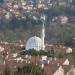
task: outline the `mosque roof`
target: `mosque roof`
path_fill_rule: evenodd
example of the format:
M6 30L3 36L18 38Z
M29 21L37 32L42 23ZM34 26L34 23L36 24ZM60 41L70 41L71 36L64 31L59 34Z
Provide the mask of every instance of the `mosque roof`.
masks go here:
M41 38L37 37L38 36L34 36L30 38L29 38L26 45L26 50L33 49L37 50L41 50L41 42L42 44Z

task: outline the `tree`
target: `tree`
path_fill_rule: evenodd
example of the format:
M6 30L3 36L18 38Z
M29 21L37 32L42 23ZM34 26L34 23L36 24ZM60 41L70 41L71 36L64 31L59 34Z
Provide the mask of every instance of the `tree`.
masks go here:
M16 75L46 75L41 69L39 66L32 63L31 64L27 64L22 68L18 68L18 70L13 74Z
M11 75L11 72L8 64L5 65L5 71L4 69L3 75Z
M65 54L61 52L59 53L58 53L57 57L59 58L63 58Z

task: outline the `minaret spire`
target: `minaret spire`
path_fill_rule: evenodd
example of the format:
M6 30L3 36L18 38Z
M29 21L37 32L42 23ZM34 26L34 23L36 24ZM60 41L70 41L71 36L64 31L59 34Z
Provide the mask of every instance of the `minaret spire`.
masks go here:
M44 50L45 50L45 46L44 42L45 36L45 25L44 27L45 21L45 16L42 16L41 18L43 23L42 28L41 38L42 42L41 49Z
M43 22L42 31L41 37L42 43L42 50L45 50L44 40L45 38L45 29L44 24Z

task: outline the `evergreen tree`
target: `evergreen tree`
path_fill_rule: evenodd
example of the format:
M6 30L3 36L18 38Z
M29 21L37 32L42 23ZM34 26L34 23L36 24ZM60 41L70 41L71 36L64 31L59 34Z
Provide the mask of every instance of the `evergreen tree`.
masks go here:
M31 64L27 64L22 68L18 68L17 72L14 73L14 75L46 75L41 69L39 66L32 63Z

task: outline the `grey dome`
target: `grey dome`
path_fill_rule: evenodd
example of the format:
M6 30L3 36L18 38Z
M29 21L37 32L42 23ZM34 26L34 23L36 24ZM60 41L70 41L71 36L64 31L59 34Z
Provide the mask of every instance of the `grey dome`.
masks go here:
M29 39L27 42L26 46L26 50L33 49L37 50L37 51L41 50L41 44L42 42L40 38L35 36L34 36L30 38Z

